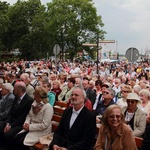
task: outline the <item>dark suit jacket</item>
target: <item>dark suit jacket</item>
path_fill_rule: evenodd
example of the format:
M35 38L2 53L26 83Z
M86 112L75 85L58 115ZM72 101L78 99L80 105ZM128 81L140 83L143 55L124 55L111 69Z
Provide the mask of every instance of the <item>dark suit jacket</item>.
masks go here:
M2 101L0 105L1 105L0 108L0 121L8 119L7 118L8 114L12 107L15 96L11 93L7 95Z
M89 110L84 106L84 107L79 114L76 119L74 123L71 128L69 127L71 115L72 115L72 109L74 108L69 108L65 110L59 125L56 131L55 131L53 139L50 145L50 150L52 150L53 145L55 145L55 144L66 148L69 150L91 150L91 148L94 144L95 139L96 123L96 117L93 112L92 112Z
M22 126L29 111L31 107L31 105L33 101L33 99L27 94L25 94L25 95L19 104L17 104L17 102L18 98L16 96L13 104L13 105L9 113L6 121L4 122L9 123L10 123L11 127L20 126Z
M109 105L104 105L104 100L100 101L99 102L97 106L95 111L96 113L96 115L103 115L103 114L107 107L113 104L115 104L113 100L113 99L107 104Z
M143 139L142 148L142 150L150 150L150 124L148 123L146 128L145 131Z
M95 102L96 98L96 92L90 88L89 87L86 91L86 95L89 100L91 101L92 105L93 106Z

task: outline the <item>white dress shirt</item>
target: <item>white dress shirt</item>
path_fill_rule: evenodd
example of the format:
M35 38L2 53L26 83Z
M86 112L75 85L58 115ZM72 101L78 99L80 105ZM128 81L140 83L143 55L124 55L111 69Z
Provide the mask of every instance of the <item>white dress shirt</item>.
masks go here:
M76 112L74 108L73 107L72 117L71 115L70 124L70 128L71 128L77 117L83 108L84 106L77 111Z

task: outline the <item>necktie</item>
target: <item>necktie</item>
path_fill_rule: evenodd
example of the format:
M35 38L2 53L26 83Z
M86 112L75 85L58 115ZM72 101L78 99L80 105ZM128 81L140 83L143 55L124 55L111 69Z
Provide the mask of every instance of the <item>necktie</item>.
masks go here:
M21 101L20 97L19 99L18 97L17 104L19 105Z

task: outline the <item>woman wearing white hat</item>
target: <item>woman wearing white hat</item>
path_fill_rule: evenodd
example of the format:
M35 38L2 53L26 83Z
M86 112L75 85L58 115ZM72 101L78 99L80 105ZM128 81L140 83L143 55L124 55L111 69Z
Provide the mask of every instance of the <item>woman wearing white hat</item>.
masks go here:
M129 93L126 99L127 103L127 107L126 105L122 110L123 114L124 114L126 123L130 126L133 131L133 135L136 136L141 137L143 134L145 130L146 124L146 116L144 112L139 108L137 107L138 103L141 103L141 101L137 94L135 93Z

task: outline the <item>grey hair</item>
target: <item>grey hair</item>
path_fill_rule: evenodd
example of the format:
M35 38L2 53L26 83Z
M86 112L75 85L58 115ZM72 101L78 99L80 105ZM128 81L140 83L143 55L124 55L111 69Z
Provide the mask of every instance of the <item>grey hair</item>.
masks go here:
M147 89L142 89L139 91L139 95L142 94L148 97L149 100L150 98L150 91Z
M141 87L139 85L134 85L133 90L136 90L138 93L141 89Z
M93 85L94 87L95 85L95 81L91 80L88 82Z
M3 86L3 87L9 91L9 93L13 93L13 89L14 89L11 83L5 83L1 85Z
M115 97L116 93L112 88L107 88L108 91L110 91L112 96Z
M77 87L76 85L73 89L73 90L78 89L82 90L83 96L85 99L86 97L86 93L83 87L79 85Z
M25 78L27 81L31 81L30 78L29 74L27 73L22 73L22 75L21 76Z

